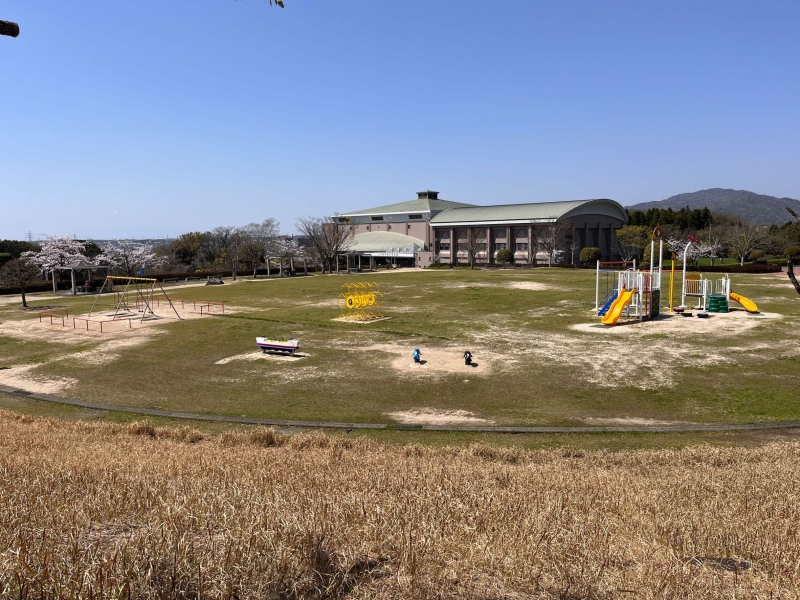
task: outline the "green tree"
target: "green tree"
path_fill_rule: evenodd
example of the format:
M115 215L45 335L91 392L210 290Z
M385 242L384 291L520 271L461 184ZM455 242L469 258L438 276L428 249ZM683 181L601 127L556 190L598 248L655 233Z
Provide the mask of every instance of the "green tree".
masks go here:
M37 244L25 241L9 240L0 240L0 253L8 253L14 258L20 258L23 252L37 252L41 250L41 247Z
M643 249L649 240L650 236L650 232L647 226L628 225L621 228L616 231L616 236L614 240L614 245L615 249L626 262L634 259L640 257Z
M191 232L182 234L171 243L170 248L175 260L186 265L197 265L200 261L201 252L207 234L199 232Z
M514 262L514 256L511 250L506 248L501 250L497 251L496 256L496 261L504 266L505 264Z
M588 264L595 263L601 259L601 249L594 247L586 247L581 250L580 254L579 259L581 263Z
M800 258L800 246L788 246L784 251L784 255L788 258L797 259L795 258Z
M41 272L39 268L28 259L13 259L4 264L0 269L0 286L15 289L19 289L21 293L23 307L27 307L26 294L26 289L36 282L41 280Z

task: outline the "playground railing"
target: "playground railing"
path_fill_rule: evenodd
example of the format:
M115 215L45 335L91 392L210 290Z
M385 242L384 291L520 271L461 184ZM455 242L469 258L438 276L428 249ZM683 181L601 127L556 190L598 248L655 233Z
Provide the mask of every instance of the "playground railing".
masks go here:
M96 320L87 318L73 317L73 329L77 329L77 322L81 321L85 322L85 331L98 331L101 333L105 333L110 331L109 324L116 323L120 323L126 321L128 322L128 328L132 330L132 319L130 318L103 320ZM90 327L90 324L95 324L99 325L99 329Z
M199 306L199 311L201 315L206 314L212 314L216 308L221 308L221 312L224 313L225 311L224 303L220 302L216 302L194 301L194 310L197 311Z
M62 327L66 326L66 320L69 316L68 310L63 308L63 315L60 310L46 311L41 311L39 314L39 318L40 324L45 319L49 317L50 325L54 325L54 319L60 319L61 321Z
M704 296L709 295L711 281L703 279L695 280L686 279L685 284L685 295L690 296Z
M714 285L713 292L714 295L721 295L727 297L730 295L730 280L726 277L714 281Z

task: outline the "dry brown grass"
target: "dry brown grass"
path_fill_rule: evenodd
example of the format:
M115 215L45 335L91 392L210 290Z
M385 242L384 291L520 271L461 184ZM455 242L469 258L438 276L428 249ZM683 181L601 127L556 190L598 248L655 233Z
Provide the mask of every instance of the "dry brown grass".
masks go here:
M800 444L782 443L755 449L697 448L679 451L642 451L619 453L521 450L480 446L439 449L417 446L397 447L312 433L286 438L268 429L234 432L200 440L190 429L169 430L141 422L129 426L34 419L0 411L0 596L18 598L457 598L462 599L545 598L797 598L800 585Z

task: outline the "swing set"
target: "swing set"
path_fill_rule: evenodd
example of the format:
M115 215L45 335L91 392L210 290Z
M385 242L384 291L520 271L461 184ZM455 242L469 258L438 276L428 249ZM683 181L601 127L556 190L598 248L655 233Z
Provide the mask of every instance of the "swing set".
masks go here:
M173 304L173 300L167 294L157 279L126 276L113 276L109 275L106 279L89 312L87 319L91 317L99 300L104 292L113 294L114 302L114 312L110 320L138 318L137 313L141 313L140 323L146 319L161 318L153 310L153 306L160 306L162 299L166 301L179 320L183 320ZM161 294L156 298L156 286Z

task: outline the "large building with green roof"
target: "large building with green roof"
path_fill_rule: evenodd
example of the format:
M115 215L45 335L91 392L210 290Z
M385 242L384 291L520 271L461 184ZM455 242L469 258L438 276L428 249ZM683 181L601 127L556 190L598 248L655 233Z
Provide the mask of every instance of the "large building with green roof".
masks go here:
M541 255L549 244L541 242L549 235L558 235L558 262L576 261L582 247L599 247L603 261L617 259L612 242L616 231L626 223L627 215L625 209L615 201L607 199L571 200L567 201L479 206L439 199L438 192L427 190L419 193L415 200L339 214L333 218L350 225L355 234L348 253L377 258L413 260L416 266L425 266L437 262L448 264L462 264L470 262L470 248L478 263L493 264L500 249L511 249L517 263L530 263L548 259Z

